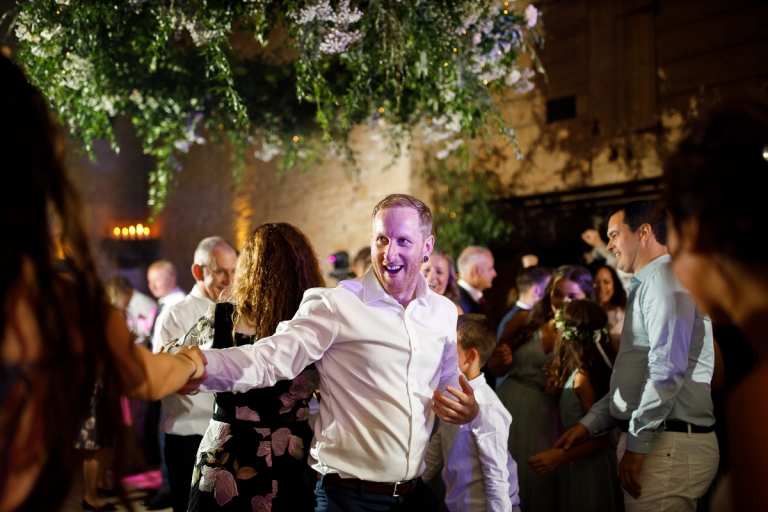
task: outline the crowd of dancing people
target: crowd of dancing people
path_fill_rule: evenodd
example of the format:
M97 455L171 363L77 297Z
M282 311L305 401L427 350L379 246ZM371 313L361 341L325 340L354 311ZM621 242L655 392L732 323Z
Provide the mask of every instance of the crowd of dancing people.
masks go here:
M239 252L220 236L204 238L191 256L194 287L187 295L176 285L176 268L162 260L150 266L147 278L153 300L120 276L101 284L84 229L83 207L63 165L63 145L43 99L14 64L0 56L0 141L5 179L0 206L8 235L4 257L0 402L0 510L59 510L78 471L83 473L83 510L116 510L102 492L110 485L119 503L132 506L119 479L140 456L139 447L158 435L165 505L176 511L241 510L263 511L692 511L705 505L715 511L767 510L761 487L768 479L768 444L762 432L768 420L765 326L768 310L768 262L759 249L767 235L760 198L768 186L768 104L756 98L723 101L694 124L664 163L663 200L620 204L607 216L604 233L588 230L581 236L592 248L589 265L541 266L533 255L525 256L510 309L497 325L490 322L484 295L497 275L491 250L468 246L455 260L434 240L430 210L420 199L404 194L387 195L372 209L370 246L355 258L355 277L328 288L310 240L296 227L276 221L253 229ZM156 432L130 425L140 415ZM146 403L160 400L158 418Z

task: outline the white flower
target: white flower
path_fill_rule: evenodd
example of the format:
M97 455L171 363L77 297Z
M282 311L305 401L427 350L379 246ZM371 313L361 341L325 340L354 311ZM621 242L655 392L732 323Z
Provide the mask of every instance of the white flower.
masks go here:
M274 143L263 141L260 149L254 152L254 156L258 159L262 161L267 162L271 161L275 156L279 156L285 153L282 148L278 143Z
M533 28L537 23L539 11L537 9L533 4L529 4L526 8L524 12L524 16L526 23L529 28Z
M477 46L478 45L479 45L482 39L482 34L478 32L474 34L473 33L472 41L473 45Z
M198 454L214 452L232 438L230 434L230 424L217 421L212 419L198 448Z
M517 69L515 69L505 77L505 85L507 86L511 86L518 82L522 76L521 72Z

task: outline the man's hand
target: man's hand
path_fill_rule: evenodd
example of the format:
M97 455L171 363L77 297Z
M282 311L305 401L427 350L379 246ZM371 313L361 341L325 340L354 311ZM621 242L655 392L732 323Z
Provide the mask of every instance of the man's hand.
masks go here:
M633 452L626 450L619 465L619 476L621 485L633 498L637 499L641 494L641 488L639 477L640 470L645 458L645 454Z
M576 425L564 433L555 443L554 448L561 448L568 451L572 446L577 445L589 440L589 431L583 424L577 423Z
M475 400L473 390L464 376L460 374L459 379L462 390L458 390L451 386L446 386L446 392L450 393L456 397L458 401L456 401L443 395L439 390L435 390L433 397L434 402L432 409L439 418L447 423L460 424L468 423L475 419L479 411L479 406Z
M554 470L567 462L565 450L557 448L544 451L537 454L530 458L526 461L531 467L536 474L545 474Z
M592 247L597 247L605 245L598 231L594 229L588 229L581 234L582 240Z

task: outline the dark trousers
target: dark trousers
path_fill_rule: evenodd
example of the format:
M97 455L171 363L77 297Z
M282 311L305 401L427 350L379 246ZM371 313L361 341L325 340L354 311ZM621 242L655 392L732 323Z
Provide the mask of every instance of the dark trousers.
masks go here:
M390 511L403 512L427 512L439 510L439 500L420 478L413 492L406 496L395 497L368 493L358 490L348 489L331 485L324 485L324 478L317 482L315 493L317 500L316 512L386 512Z
M188 502L197 451L203 436L196 435L184 436L165 434L165 457L168 470L168 476L174 512L186 512L188 508Z

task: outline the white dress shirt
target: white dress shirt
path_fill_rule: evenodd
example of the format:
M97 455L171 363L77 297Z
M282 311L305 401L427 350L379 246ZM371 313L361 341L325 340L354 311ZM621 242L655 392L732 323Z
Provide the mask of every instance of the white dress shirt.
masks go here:
M416 297L405 309L383 289L373 271L359 278L340 282L336 289L316 288L307 291L294 318L279 325L275 334L252 345L206 352L208 376L200 388L205 391L245 391L252 388L272 386L279 380L294 378L313 361L320 374L320 412L313 425L314 436L309 459L310 466L322 474L339 473L342 478L355 478L377 482L396 482L416 478L423 472L425 455L433 422L430 406L433 391L449 385L459 388L456 337L457 309L449 299L431 292L424 277L417 273Z
M194 396L170 395L162 399L162 405L163 415L161 419L161 429L168 434L185 436L190 435L204 435L212 416L214 404L214 395L210 393L200 393ZM155 353L160 352L161 348L173 339L182 339L214 303L195 286L190 293L182 301L164 309L156 327L154 340L159 342L152 347Z
M479 412L474 421L464 425L457 425L441 422L436 433L431 439L426 456L425 482L431 480L441 469L446 488L445 502L450 512L510 512L512 507L520 504L516 462L508 452L508 436L512 417L481 374L469 382L474 391L475 398L479 406Z
M158 353L167 340L160 335L158 327L165 321L165 317L168 313L169 308L185 299L186 295L181 288L177 286L170 292L166 295L158 299L159 311L155 324L155 330L151 342L153 352Z

